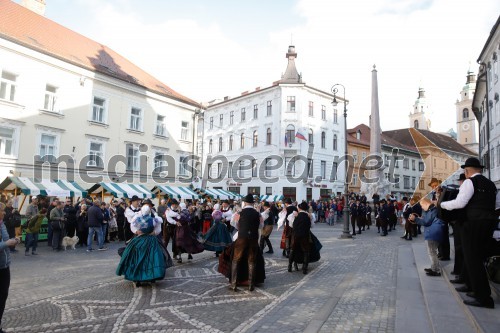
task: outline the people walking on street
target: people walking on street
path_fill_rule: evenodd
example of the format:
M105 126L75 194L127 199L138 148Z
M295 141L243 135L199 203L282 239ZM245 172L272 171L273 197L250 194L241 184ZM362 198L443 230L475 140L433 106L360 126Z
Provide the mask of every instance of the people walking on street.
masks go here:
M28 222L28 226L25 231L26 235L25 242L25 255L28 256L31 248L31 255L38 255L37 251L38 239L41 226L46 214L47 209L42 208L37 215L33 216Z
M177 223L176 236L176 245L178 254L178 258L177 262L182 264L182 253L188 253L188 261L193 259L192 255L200 253L204 251L203 245L197 240L197 236L191 228L190 224L192 223L193 218L186 206L187 205L183 202L179 204L180 211L179 216Z
M212 211L213 225L207 232L204 236L203 246L205 250L210 251L214 251L217 257L223 252L226 247L232 243L232 238L230 233L226 224L223 220L223 214L220 208L221 208L219 204L215 204L213 213Z
M101 208L101 203L99 199L95 199L93 204L88 210L87 216L88 226L87 248L87 252L91 252L95 250L92 247L94 236L97 233L98 250L103 251L108 249L104 246L103 231L102 226L104 217Z
M288 272L292 272L292 264L294 264L294 268L298 270L297 262L294 262L295 258L299 251L301 251L303 256L303 264L302 266L303 274L307 274L308 270L310 247L310 232L312 223L309 215L307 212L309 208L307 203L303 202L298 205L298 213L294 213L293 227L292 242L292 246L289 258L288 267Z
M288 259L290 250L291 244L292 229L289 227L288 216L294 212L295 211L297 211L297 207L293 206L291 198L286 198L285 201L285 206L284 210L286 213L284 220L284 227L281 240L280 247L283 251L283 256L287 257Z

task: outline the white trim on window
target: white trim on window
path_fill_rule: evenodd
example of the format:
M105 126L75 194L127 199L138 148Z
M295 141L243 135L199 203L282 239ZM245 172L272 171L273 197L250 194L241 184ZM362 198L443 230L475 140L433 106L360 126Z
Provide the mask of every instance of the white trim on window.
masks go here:
M39 127L37 130L36 143L36 154L40 156L42 161L54 162L54 159L45 159L44 156L49 155L53 155L56 159L59 155L61 133L62 132Z
M20 127L8 123L0 122L0 158L7 158L16 159L18 158L19 148Z
M94 94L90 105L89 116L89 122L107 125L108 121L109 98L104 96L100 94Z
M144 114L144 110L142 107L135 105L130 105L130 109L127 129L133 131L139 132L143 132Z
M103 168L105 164L104 162L105 160L105 145L107 140L104 140L96 138L89 138L87 147L88 153L88 158L87 167L96 167ZM100 147L100 150L96 150L97 145L101 146ZM100 162L97 157L98 155L100 158Z

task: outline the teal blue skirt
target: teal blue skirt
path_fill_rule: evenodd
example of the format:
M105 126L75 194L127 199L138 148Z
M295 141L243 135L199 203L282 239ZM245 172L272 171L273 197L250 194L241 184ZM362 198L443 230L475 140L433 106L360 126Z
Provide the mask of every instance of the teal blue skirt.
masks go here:
M233 242L231 235L226 225L222 222L216 222L209 230L204 237L203 245L205 250L218 252L222 252L228 246Z
M167 259L163 249L156 236L148 235L141 235L133 238L124 250L119 264L116 270L116 274L120 276L123 275L127 281L141 282L161 280L165 277L165 273L167 266Z

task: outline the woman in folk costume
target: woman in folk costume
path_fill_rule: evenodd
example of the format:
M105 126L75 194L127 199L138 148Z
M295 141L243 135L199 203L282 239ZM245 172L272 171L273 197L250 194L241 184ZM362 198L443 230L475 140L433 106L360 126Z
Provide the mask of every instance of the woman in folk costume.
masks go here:
M167 251L161 245L156 235L160 234L162 222L161 218L152 218L150 206L144 205L136 216L132 220L130 226L133 233L138 236L131 239L123 253L119 264L116 270L116 275L124 275L125 279L134 282L136 287L145 282L153 282L163 279L165 275L165 270L168 268L167 261L171 263L170 257Z
M223 217L224 213L220 209L220 205L215 203L214 210L212 216L214 223L212 227L208 231L204 237L203 245L205 250L212 251L216 252L216 257L219 257L219 255L226 247L232 243L232 238L227 226L223 221ZM229 215L226 214L226 216L230 219Z
M200 253L204 251L204 247L197 239L196 235L191 228L190 225L193 219L189 211L186 207L186 203L180 203L179 206L181 210L179 219L178 219L177 223L176 240L176 244L178 252L178 263L182 263L181 253L188 253L188 260L193 259L192 254Z
M208 203L207 203L202 211L202 220L203 218L202 227L202 234L205 235L208 231L210 228L212 224L212 213L213 211L210 204Z
M291 244L292 230L289 225L288 218L293 212L297 212L297 209L294 205L293 207L291 198L285 198L285 206L283 210L286 217L283 220L284 228L281 239L280 248L283 249L283 256L289 257L290 248ZM280 228L280 224L278 220L278 229ZM279 216L282 216L281 212Z
M264 222L264 226L262 230L260 241L260 248L262 252L267 244L269 249L266 253L270 254L274 253L272 245L269 238L273 230L274 220L274 215L271 210L269 202L264 202L263 206L264 210L261 214L262 218Z

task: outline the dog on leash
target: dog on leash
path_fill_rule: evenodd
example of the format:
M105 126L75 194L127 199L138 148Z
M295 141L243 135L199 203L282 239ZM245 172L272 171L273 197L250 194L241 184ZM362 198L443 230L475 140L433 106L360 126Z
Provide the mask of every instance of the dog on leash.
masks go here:
M75 250L75 248L79 241L79 237L75 235L76 236L70 237L67 236L63 238L62 243L62 247L63 247L65 251L68 246L70 246L72 250Z

